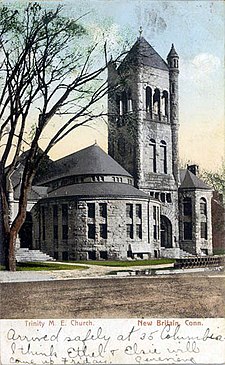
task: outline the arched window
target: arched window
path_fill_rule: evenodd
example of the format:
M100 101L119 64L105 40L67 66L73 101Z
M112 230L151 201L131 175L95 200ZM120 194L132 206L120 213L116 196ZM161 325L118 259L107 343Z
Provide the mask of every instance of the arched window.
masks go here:
M207 205L206 200L205 198L201 198L200 201L200 214L206 216L207 214Z
M165 89L163 92L162 99L162 112L164 116L168 116L168 93Z
M148 113L152 113L152 90L148 85L146 88L146 112Z
M151 139L150 142L150 171L156 173L156 141L153 139Z
M126 91L123 91L122 94L122 114L123 114L127 113L128 109L128 102L127 95Z
M160 145L160 171L163 173L167 174L167 146L165 141L161 140Z
M178 63L178 59L175 59L174 58L173 63L172 67L177 68L178 68L179 64Z
M207 241L208 234L207 229L208 231L207 224L207 203L206 199L202 197L200 200L200 206L201 224L200 228L201 230L201 238L206 239Z
M160 91L159 89L155 89L153 97L153 110L155 114L159 115L160 113Z

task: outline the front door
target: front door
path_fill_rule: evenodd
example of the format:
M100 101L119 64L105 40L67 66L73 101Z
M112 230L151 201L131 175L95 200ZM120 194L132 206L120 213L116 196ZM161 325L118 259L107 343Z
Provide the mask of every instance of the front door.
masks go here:
M162 215L161 218L161 247L170 248L172 247L172 225L170 221L167 217Z

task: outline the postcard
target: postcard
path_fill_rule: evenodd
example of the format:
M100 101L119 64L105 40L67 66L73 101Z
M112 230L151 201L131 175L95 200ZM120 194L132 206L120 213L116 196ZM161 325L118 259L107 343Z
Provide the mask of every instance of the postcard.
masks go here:
M213 0L180 1L170 0L70 0L4 1L0 3L0 284L1 315L0 322L0 361L1 365L140 364L221 365L225 363L224 274L225 252L225 196L224 53L224 2Z

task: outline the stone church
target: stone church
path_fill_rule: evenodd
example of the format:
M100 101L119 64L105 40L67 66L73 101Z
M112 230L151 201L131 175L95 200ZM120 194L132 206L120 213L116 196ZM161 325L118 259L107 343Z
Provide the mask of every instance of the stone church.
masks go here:
M162 257L181 257L191 255L212 255L212 238L211 207L212 189L197 177L197 166L193 165L179 171L178 135L179 127L179 93L178 89L179 57L173 44L165 62L161 57L141 35L119 65L111 61L108 70L108 80L110 91L108 97L108 154L95 144L49 164L47 172L37 179L31 193L36 195L36 201L29 214L32 226L31 248L40 250L57 259L70 260L144 259ZM13 201L16 205L16 195Z

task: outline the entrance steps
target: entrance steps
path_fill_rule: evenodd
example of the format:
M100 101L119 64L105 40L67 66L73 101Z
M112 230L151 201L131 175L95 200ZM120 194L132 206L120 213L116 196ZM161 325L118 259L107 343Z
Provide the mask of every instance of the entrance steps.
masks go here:
M178 248L161 248L161 257L168 258L187 258L195 256L182 249Z
M16 251L16 261L19 262L37 262L50 261L54 261L56 260L49 255L44 253L39 250L31 250L28 248L18 248Z

